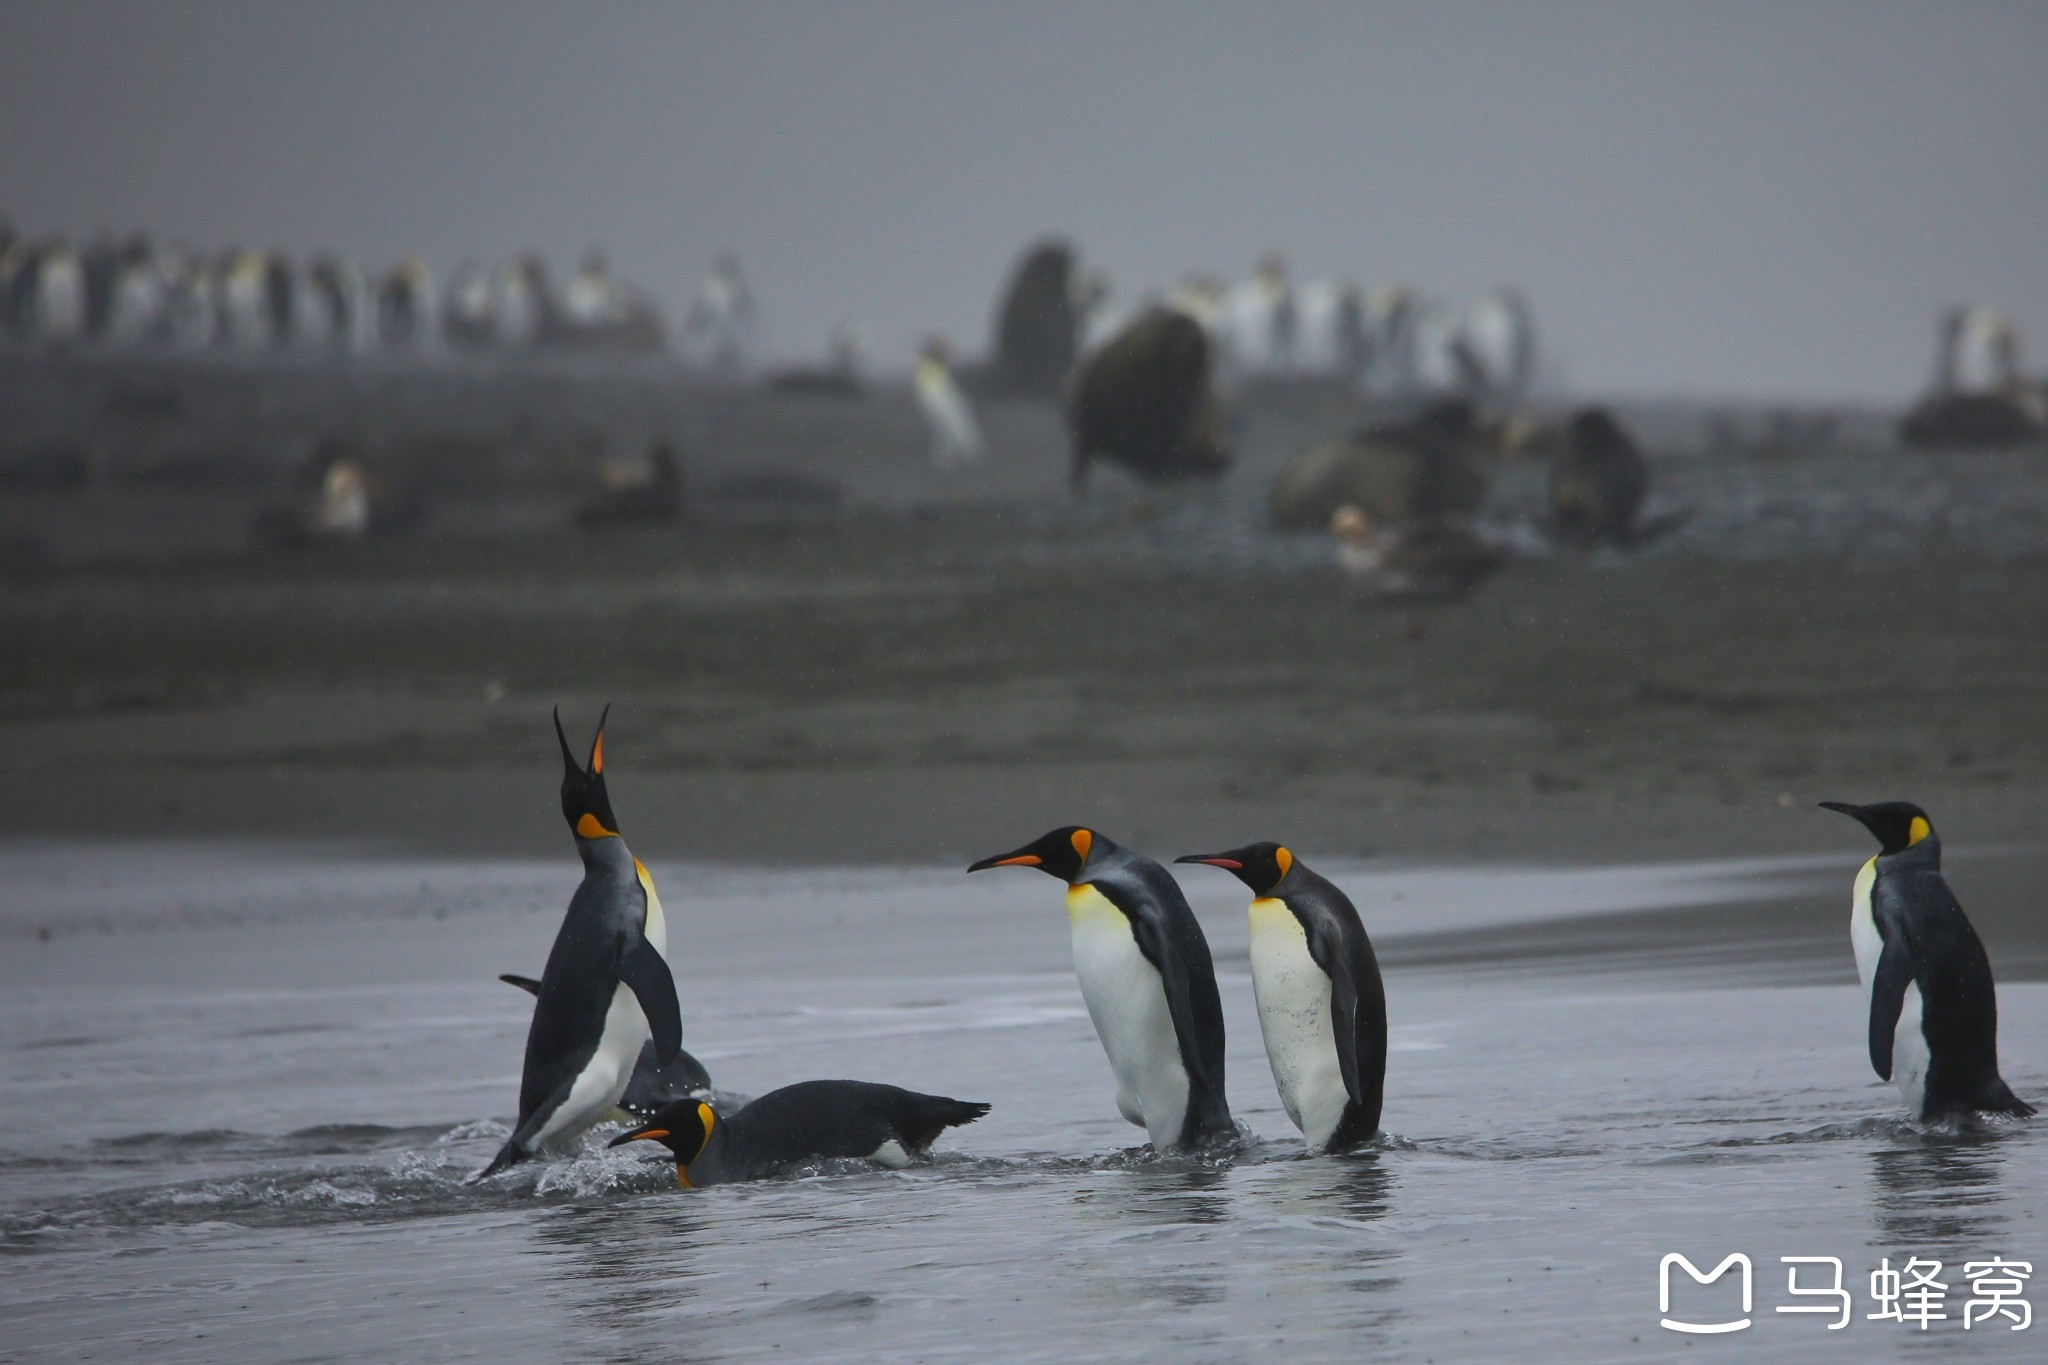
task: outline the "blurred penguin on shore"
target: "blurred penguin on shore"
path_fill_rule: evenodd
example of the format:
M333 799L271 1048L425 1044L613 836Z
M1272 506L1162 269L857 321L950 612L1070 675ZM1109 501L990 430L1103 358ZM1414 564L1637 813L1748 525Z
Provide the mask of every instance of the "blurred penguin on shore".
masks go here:
M684 484L681 466L672 444L658 439L650 447L642 476L622 480L583 502L574 512L574 523L585 530L625 525L662 525L678 520L684 509Z
M1593 405L1575 412L1550 468L1549 489L1553 536L1562 543L1580 546L1637 544L1648 529L1639 519L1649 488L1649 467L1632 440L1607 409Z
M1057 395L1073 370L1078 357L1089 312L1100 296L1099 281L1081 269L1076 251L1065 241L1050 239L1034 244L1019 261L1001 298L995 321L990 382L1003 392L1050 398Z
M1317 530L1329 525L1334 512L1347 505L1358 508L1380 527L1467 517L1479 508L1487 491L1487 478L1467 453L1477 434L1477 416L1470 404L1454 397L1430 403L1405 420L1377 425L1307 451L1277 477L1271 492L1271 518L1277 530Z
M931 436L930 457L935 468L950 469L979 460L986 449L982 432L971 403L952 373L949 348L942 338L932 338L924 345L914 375L915 396Z
M1396 526L1377 524L1365 510L1349 503L1333 512L1329 528L1334 544L1337 564L1345 579L1348 593L1363 599L1439 600L1467 593L1501 566L1501 553L1463 523L1452 521L1428 521Z
M1215 389L1213 347L1205 327L1185 310L1157 305L1139 314L1082 361L1069 391L1067 413L1071 444L1070 484L1077 493L1086 489L1092 465L1099 460L1112 463L1149 482L1220 477L1230 466L1223 409Z
M736 256L725 252L719 255L684 315L683 332L687 353L710 371L724 377L736 377L751 368L759 318L754 297Z
M1980 306L1947 308L1940 317L1936 364L1930 391L1901 418L1897 432L1902 443L1915 448L1991 448L2025 443L2048 437L2048 393L2023 379L2020 367L2021 346L2016 326L1997 310Z

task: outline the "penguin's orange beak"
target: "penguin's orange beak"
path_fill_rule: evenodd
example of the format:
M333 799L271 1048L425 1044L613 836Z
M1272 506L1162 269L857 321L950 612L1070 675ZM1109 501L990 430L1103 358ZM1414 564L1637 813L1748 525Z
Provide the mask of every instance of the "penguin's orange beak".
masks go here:
M970 873L991 868L1005 866L1023 866L1036 867L1042 865L1043 860L1039 855L1026 853L999 855L985 858L974 863L967 869Z
M1242 870L1243 864L1239 860L1219 855L1187 855L1175 859L1176 864L1197 864L1208 865L1232 871Z

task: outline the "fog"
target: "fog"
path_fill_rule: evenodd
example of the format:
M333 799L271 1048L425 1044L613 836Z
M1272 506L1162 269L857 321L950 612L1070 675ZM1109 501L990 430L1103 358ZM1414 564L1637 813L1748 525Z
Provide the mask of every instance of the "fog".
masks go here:
M199 244L337 249L372 262L416 251L441 268L534 247L563 262L595 244L671 308L687 298L717 251L738 251L754 283L774 354L817 355L834 325L857 323L879 361L902 364L928 332L980 349L994 292L1019 247L1048 230L1072 237L1126 299L1197 269L1239 278L1265 249L1284 250L1297 278L1333 272L1462 298L1510 281L1528 293L1571 387L1590 392L1898 400L1926 379L1937 306L1989 302L2037 338L2048 325L2048 276L2040 269L2048 190L2039 162L2048 136L2048 9L2025 5L1521 6L851 5L188 4L15 0L0 45L0 208L24 232L146 231Z

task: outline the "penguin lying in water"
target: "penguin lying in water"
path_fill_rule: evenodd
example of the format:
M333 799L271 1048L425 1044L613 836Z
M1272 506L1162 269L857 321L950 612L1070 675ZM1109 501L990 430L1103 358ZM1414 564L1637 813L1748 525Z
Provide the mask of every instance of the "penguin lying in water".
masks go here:
M648 1122L611 1140L610 1148L637 1141L658 1141L672 1152L680 1185L691 1188L760 1179L807 1160L838 1158L862 1159L896 1170L925 1153L945 1129L973 1122L989 1113L990 1105L917 1093L889 1085L845 1080L818 1080L795 1084L765 1094L727 1118L719 1116L708 1104L684 1100L666 1106Z
M704 1065L686 1050L679 1050L665 1066L659 1060L651 1037L636 1060L629 1083L617 1107L635 1120L644 1120L666 1105L683 1100L703 1098L712 1092L712 1082ZM498 979L538 997L542 983L532 978L514 974L501 974Z
M1250 889L1250 957L1255 997L1267 1052L1285 1110L1313 1152L1342 1152L1370 1142L1379 1127L1386 1061L1387 1019L1383 986L1373 949L1354 906L1342 891L1271 841L1218 853L1180 857L1175 862L1203 864L1227 870Z
M1155 1150L1194 1149L1237 1137L1225 1094L1224 1021L1210 951L1199 924L1172 876L1159 864L1083 827L1058 828L1015 852L977 861L968 872L1003 866L1032 866L1065 882L1075 964L1084 1000L1115 1074L1118 1110L1127 1121L1145 1128Z
M586 873L572 898L540 981L525 1050L518 1120L513 1134L478 1179L486 1178L541 1151L565 1147L610 1114L625 1095L644 1045L652 1040L658 1065L667 1065L681 1050L680 1010L666 958L665 919L651 877L623 842L610 806L603 773L604 717L600 722L586 767L577 765L556 712L555 725L564 763L561 802Z
M1997 1013L1993 978L1986 951L1940 871L1940 841L1924 811L1912 803L1896 801L1863 806L1824 801L1821 806L1858 820L1879 840L1882 849L1860 869L1852 888L1851 940L1868 1004L1868 1047L1878 1077L1896 1082L1914 1118L1930 1121L1982 1112L2027 1116L2036 1110L2013 1094L1999 1074L1996 1043Z

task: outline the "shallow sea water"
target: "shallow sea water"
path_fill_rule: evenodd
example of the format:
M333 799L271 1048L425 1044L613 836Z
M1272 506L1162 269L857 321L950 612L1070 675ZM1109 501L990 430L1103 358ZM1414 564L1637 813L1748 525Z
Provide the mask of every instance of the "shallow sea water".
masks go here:
M576 876L574 862L434 863L333 848L169 844L0 847L0 1356L27 1359L857 1359L1575 1359L2037 1359L2047 1326L1962 1325L1963 1262L1998 1255L2048 1268L2048 1124L1921 1132L1869 1072L1854 985L1794 984L1761 952L1752 983L1718 957L1695 973L1667 952L1656 969L1393 968L1386 976L1393 1027L1383 1142L1373 1153L1306 1159L1272 1089L1245 971L1243 899L1222 876L1184 879L1216 951L1229 1028L1229 1093L1250 1140L1229 1159L1155 1159L1114 1110L1109 1074L1071 975L1059 887L1040 875L913 870L833 873L653 866L668 910L687 1041L725 1090L746 1094L817 1075L878 1079L995 1104L988 1119L948 1134L933 1162L899 1173L823 1168L756 1185L689 1192L632 1148L538 1164L479 1188L463 1184L501 1142L515 1099L528 1001L492 977L539 967ZM1852 867L1835 858L1587 869L1333 867L1391 958L1404 937L1625 910L1636 931L1668 911L1810 893L1844 904ZM1755 1263L1753 1326L1721 1338L1684 1338L1659 1327L1658 1261L1673 1251L1706 1268L1738 1251ZM1945 1262L1949 1318L1921 1330L1868 1319L1870 1270L1914 1255ZM2048 986L2016 982L2001 989L2006 1077L2038 1103L2048 1089ZM1854 1321L1779 1314L1791 1255L1841 1257ZM1737 1315L1732 1283L1697 1289L1680 1275L1671 1311L1701 1321Z

